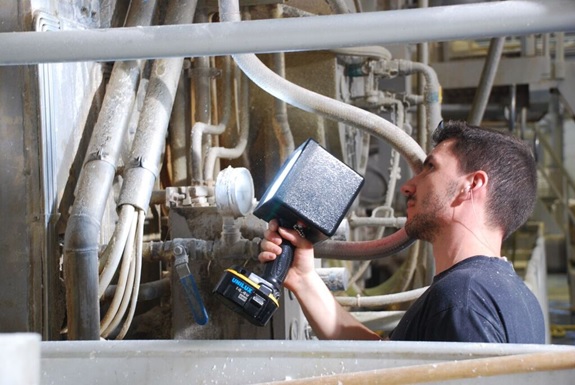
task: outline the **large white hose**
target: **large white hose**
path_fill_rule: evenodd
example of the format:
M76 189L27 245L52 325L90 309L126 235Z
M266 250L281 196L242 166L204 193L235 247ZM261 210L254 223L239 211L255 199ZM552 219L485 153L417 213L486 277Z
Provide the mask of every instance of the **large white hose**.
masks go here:
M123 251L128 238L131 223L132 223L135 212L135 208L130 205L123 205L120 210L119 218L114 233L104 251L100 260L102 265L100 273L98 298L101 298L107 288L110 284L115 274L120 261L121 260Z
M296 107L363 130L374 136L381 138L387 141L399 152L404 156L412 170L418 172L425 157L425 153L413 138L392 123L372 113L328 97L316 93L294 84L280 77L267 67L253 54L232 55L236 63L252 81L264 90L277 98L279 98Z
M395 304L414 300L418 298L427 290L429 286L424 287L403 292L376 296L360 296L362 295L343 297L345 296L337 296L335 300L343 306L364 307L377 307Z
M311 91L290 82L279 76L266 66L253 54L238 54L233 56L236 63L249 78L261 88L275 97L303 110L323 116L330 119L350 125L365 131L388 142L405 157L413 171L419 171L423 160L426 155L417 142L397 126L379 116L359 108ZM220 5L220 17L222 21L237 22L241 21L239 7L237 0L221 0Z

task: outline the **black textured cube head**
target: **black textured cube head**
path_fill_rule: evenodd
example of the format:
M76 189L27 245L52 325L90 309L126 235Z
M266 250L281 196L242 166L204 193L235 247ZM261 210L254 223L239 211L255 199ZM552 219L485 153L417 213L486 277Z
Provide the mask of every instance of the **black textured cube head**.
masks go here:
M265 192L254 212L256 216L266 221L277 219L284 225L290 226L300 221L306 225L306 236L311 242L316 242L333 235L360 191L364 180L362 176L332 155L315 141L310 138L297 148L284 163Z

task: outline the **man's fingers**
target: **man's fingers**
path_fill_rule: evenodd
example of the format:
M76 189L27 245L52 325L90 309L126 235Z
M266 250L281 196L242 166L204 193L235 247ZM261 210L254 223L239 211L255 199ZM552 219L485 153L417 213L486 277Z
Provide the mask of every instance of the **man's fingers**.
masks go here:
M275 230L268 229L264 231L264 240L266 240L275 243L276 245L280 245L282 243L282 239L278 232Z
M310 243L306 239L301 237L299 233L295 230L288 229L280 227L279 230L279 235L284 239L290 242L296 247L301 247L308 248L310 247Z
M275 240L263 239L260 244L260 248L263 252L267 252L275 254L277 254L281 253L281 246L280 248L281 240L281 236L280 238L278 234L277 239L278 237L279 241Z
M263 263L273 261L278 256L274 253L265 251L263 251L258 255L258 259L260 263Z

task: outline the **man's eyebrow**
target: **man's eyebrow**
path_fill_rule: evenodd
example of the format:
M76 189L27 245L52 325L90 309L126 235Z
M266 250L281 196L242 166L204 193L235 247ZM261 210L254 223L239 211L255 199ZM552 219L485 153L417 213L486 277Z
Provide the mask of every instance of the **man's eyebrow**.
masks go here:
M431 162L435 160L435 157L431 154L429 155L425 158L425 159L423 163L423 166L425 166L429 164Z

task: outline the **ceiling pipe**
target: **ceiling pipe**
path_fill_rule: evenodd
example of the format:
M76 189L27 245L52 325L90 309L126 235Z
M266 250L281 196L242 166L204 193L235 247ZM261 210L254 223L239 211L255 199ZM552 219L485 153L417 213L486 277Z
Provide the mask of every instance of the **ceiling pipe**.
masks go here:
M504 1L376 12L358 13L289 19L270 19L249 21L155 26L149 27L56 31L48 33L26 32L14 32L0 33L0 65L34 64L51 62L106 61L169 57L188 57L250 53L266 53L286 51L306 51L370 45L400 44L509 36L522 36L527 34L575 31L575 2L568 0L509 0Z

